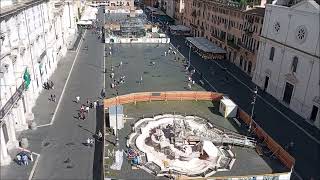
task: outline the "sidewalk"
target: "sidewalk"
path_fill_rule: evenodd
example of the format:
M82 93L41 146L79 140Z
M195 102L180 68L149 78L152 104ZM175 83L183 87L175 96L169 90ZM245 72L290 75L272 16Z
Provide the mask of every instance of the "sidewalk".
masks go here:
M49 90L43 89L36 101L36 103L32 110L34 114L36 125L41 127L36 130L26 130L17 135L17 139L19 140L23 137L28 139L29 146L27 149L31 151L31 152L40 153L42 149L49 145L46 140L47 136L48 126L52 120L53 114L57 106L58 101L62 94L63 88L66 82L67 77L69 73L76 54L76 52L68 51L66 55L58 63L56 69L50 78L50 80L54 82L54 90ZM22 180L28 179L30 175L37 158L39 158L35 155L33 155L34 162L29 162L29 166L20 166L13 161L9 164L11 165L1 167L0 179L3 180L9 179ZM14 159L17 153L20 152L18 148L9 152L12 159ZM56 94L56 102L49 101L50 94ZM77 47L80 41L77 41ZM47 126L47 127L42 127L40 126Z
M43 89L36 101L36 103L32 110L34 114L34 121L38 127L39 127L50 124L51 121L55 110L64 87L65 83L73 62L76 52L67 52L66 56L61 59L58 64L56 69L50 79L54 84L54 89L50 89L50 90ZM54 102L50 100L50 95L55 93L56 97L56 102Z

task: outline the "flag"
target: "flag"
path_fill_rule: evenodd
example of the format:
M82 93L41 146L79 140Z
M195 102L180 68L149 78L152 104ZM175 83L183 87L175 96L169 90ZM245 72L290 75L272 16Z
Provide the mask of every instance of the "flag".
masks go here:
M28 89L30 84L31 80L30 74L26 68L23 76L23 77L25 85L25 89Z

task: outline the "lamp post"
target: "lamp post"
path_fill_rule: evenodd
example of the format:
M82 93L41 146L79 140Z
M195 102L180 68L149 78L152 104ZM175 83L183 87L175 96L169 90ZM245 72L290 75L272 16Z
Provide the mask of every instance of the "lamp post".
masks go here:
M255 105L257 96L258 90L257 86L256 86L254 91L252 92L254 93L253 96L253 101L251 102L252 106L251 113L250 119L251 118L248 131L251 131L252 129L252 124L254 112Z
M188 59L188 70L190 68L191 64L190 56L191 54L191 44L189 44L189 48Z
M117 110L118 102L118 89L116 89L116 134L115 132L116 138L116 144L117 148L119 145L118 130L118 114Z

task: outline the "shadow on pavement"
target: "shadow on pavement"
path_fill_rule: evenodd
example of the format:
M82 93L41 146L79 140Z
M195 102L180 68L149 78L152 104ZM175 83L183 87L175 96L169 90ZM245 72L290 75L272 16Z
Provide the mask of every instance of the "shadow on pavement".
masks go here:
M93 180L102 180L103 178L103 147L104 138L103 138L102 142L97 139L95 141L94 162L93 160ZM101 106L98 106L96 110L96 129L97 133L98 131L102 132L103 136L104 137L103 126L104 126L103 119L104 113L102 104Z

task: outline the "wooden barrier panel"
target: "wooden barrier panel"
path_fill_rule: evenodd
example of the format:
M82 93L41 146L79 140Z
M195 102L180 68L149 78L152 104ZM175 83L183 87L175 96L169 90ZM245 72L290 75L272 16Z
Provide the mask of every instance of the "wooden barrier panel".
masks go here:
M122 104L151 101L164 101L171 100L169 101L196 100L204 100L217 101L222 98L223 94L219 93L202 91L168 91L166 92L145 92L133 93L119 96L107 99L104 100L104 108L106 109L113 105ZM239 108L238 112L238 116L240 120L241 120L248 125L252 122L251 126L253 130L257 137L265 142L267 146L280 161L287 167L291 169L295 163L295 159L287 152L266 133L246 112Z
M124 104L137 102L156 101L164 101L168 100L172 101L179 100L211 100L216 101L221 99L223 94L219 93L200 91L169 91L167 92L145 92L133 93L119 96L107 99L104 100L104 107L107 108L113 105L120 104Z
M253 131L257 137L265 142L267 146L273 153L286 167L292 169L295 163L295 159L286 151L275 141L253 120L250 117L246 112L241 109L239 109L238 114L239 118L248 125L249 125L252 120L252 127Z

